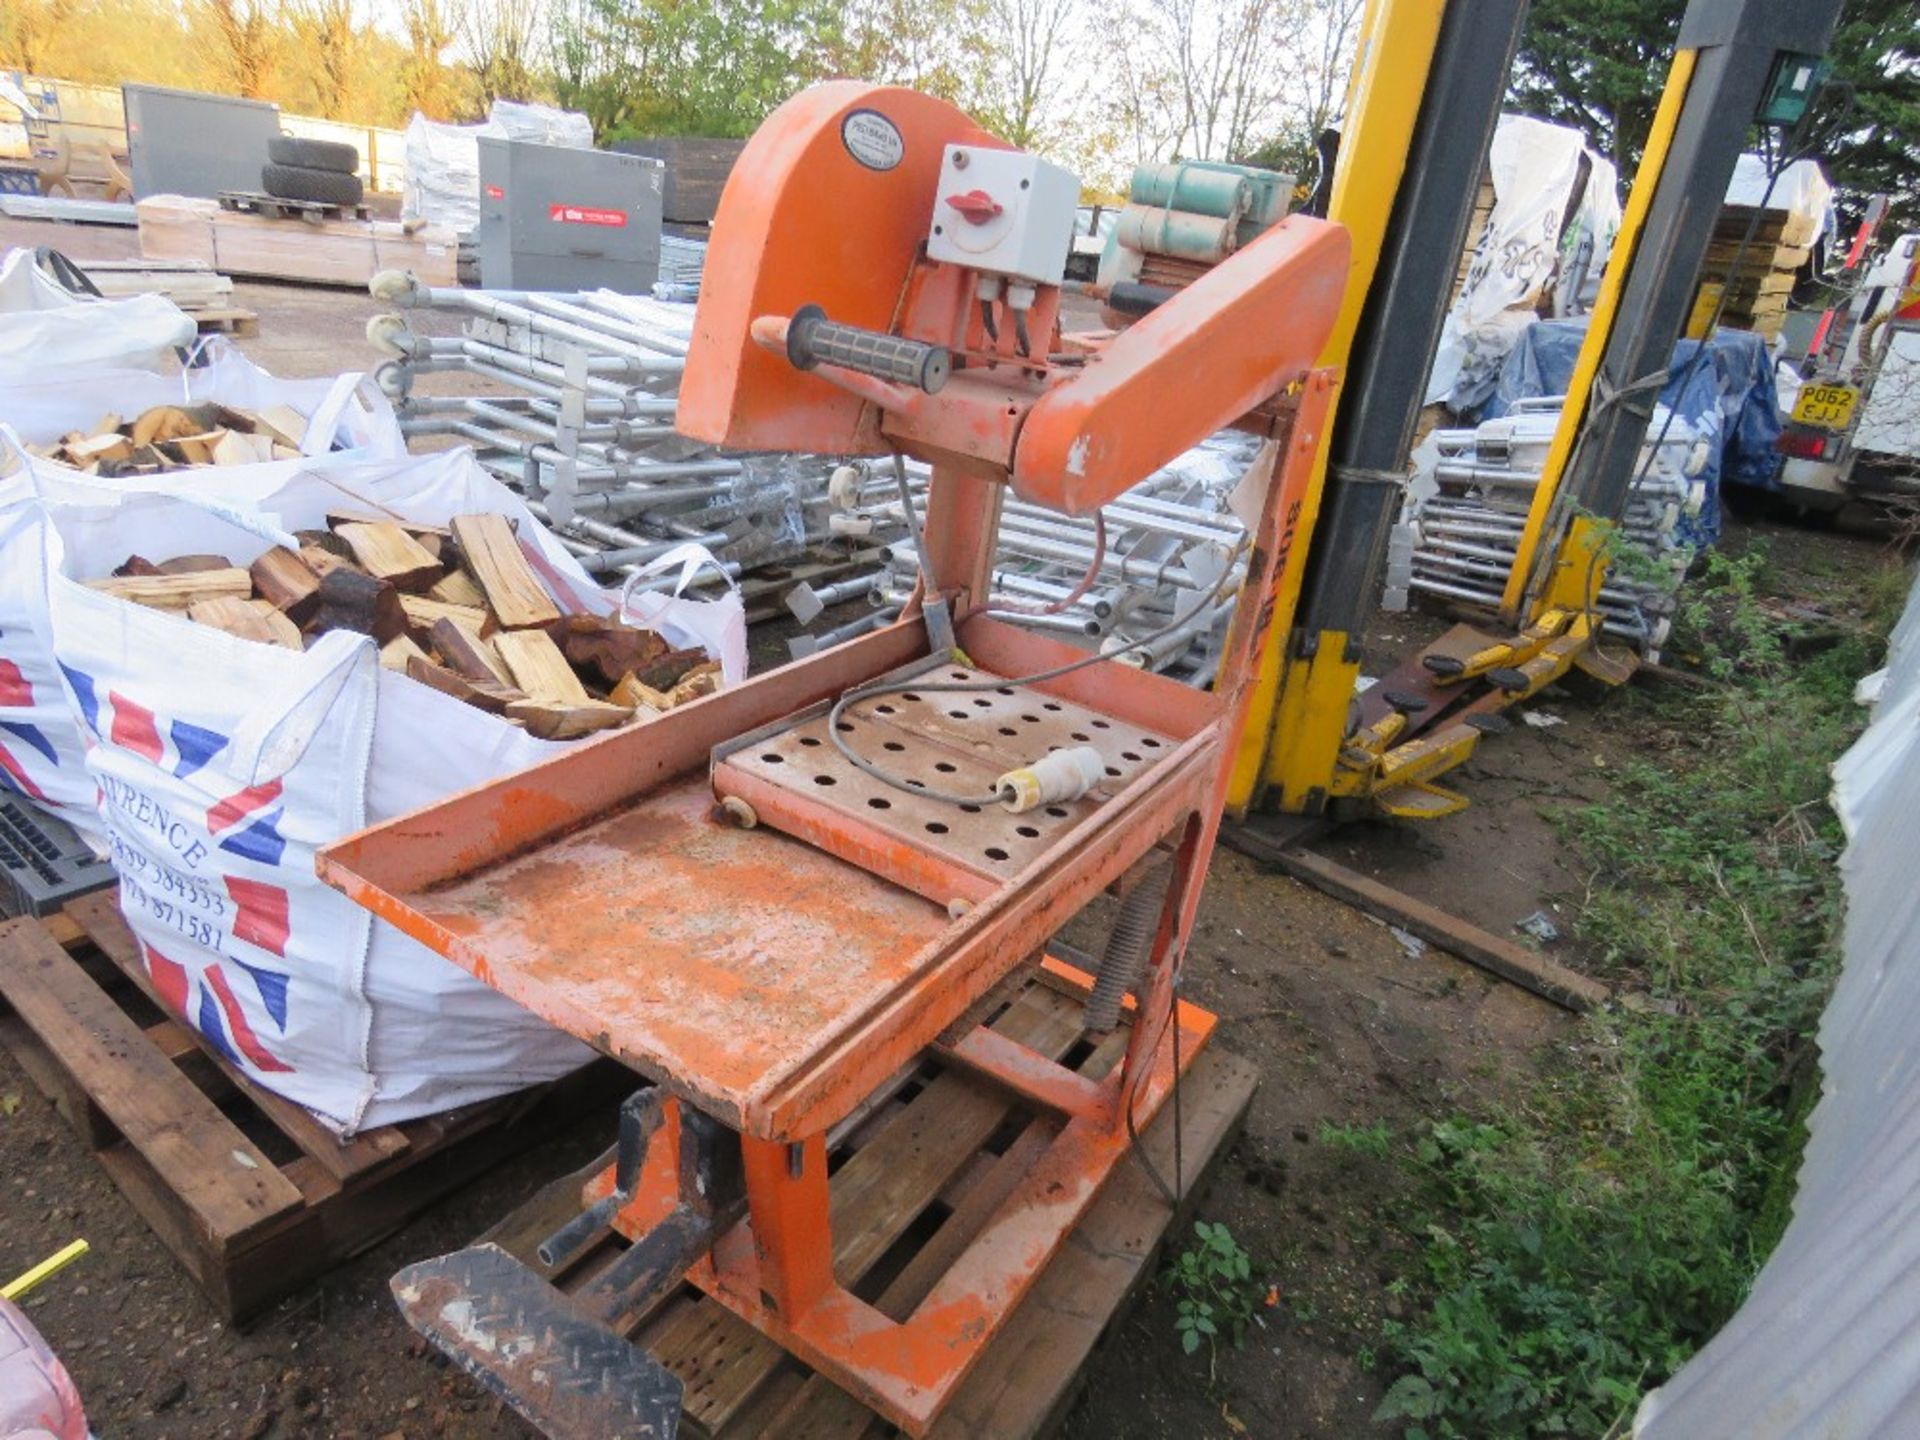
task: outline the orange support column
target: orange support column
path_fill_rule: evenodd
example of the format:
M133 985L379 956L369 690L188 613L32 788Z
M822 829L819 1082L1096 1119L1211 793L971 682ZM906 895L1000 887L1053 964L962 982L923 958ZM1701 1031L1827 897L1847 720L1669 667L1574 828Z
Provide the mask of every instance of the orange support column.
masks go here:
M769 1141L743 1134L741 1140L745 1183L763 1304L785 1323L793 1324L834 1287L828 1175L824 1135L817 1135L796 1143Z
M965 609L978 609L988 602L1003 485L946 465L935 465L930 484L924 538L936 582L946 590L966 590Z

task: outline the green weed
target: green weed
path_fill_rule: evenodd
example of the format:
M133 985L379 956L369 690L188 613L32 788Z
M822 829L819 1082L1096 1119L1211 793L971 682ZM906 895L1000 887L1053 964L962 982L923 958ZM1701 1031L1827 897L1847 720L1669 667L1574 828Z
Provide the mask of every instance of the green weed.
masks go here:
M1194 1230L1198 1243L1181 1252L1170 1264L1168 1273L1173 1289L1176 1308L1175 1330L1186 1353L1193 1354L1205 1343L1209 1348L1210 1372L1222 1337L1239 1346L1254 1315L1260 1292L1251 1275L1251 1259L1224 1223L1195 1222Z
M1376 1418L1405 1421L1408 1440L1604 1434L1622 1424L1645 1389L1666 1379L1736 1308L1785 1221L1814 1071L1812 1033L1837 965L1839 830L1824 804L1828 768L1859 727L1850 687L1877 659L1861 639L1800 662L1787 660L1783 628L1761 603L1770 580L1765 558L1713 555L1682 616L1683 645L1726 685L1703 695L1641 703L1666 745L1661 762L1625 766L1608 801L1558 816L1597 876L1575 924L1613 982L1641 1003L1589 1017L1579 1043L1562 1048L1524 1105L1438 1121L1393 1151L1415 1182L1417 1213L1403 1227L1419 1247L1410 1289L1418 1313L1383 1326L1381 1362L1396 1378ZM1878 582L1862 585L1860 613L1882 623L1894 612Z
M1390 1155L1392 1147L1392 1133L1383 1121L1368 1126L1338 1125L1322 1120L1319 1130L1319 1141L1324 1146L1382 1159Z

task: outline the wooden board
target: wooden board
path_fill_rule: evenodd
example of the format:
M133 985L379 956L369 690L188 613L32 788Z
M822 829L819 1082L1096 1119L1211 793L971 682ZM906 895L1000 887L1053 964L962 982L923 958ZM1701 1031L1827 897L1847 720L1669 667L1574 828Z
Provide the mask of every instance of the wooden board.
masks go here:
M832 1183L836 1271L849 1286L878 1271L889 1276L873 1303L896 1318L909 1313L967 1246L1053 1134L1057 1122L1025 1111L1003 1092L962 1072L925 1067L906 1073L872 1108L830 1138L836 1160ZM1086 1362L1155 1269L1159 1249L1179 1218L1138 1164L1125 1160L989 1348L932 1433L941 1439L1034 1440L1060 1422L1078 1393ZM622 1328L686 1384L683 1432L723 1440L881 1440L899 1433L708 1298L682 1292ZM1182 1214L1238 1131L1258 1081L1255 1067L1212 1046L1196 1059L1181 1088L1182 1142L1188 1171ZM580 1172L558 1179L485 1235L566 1291L579 1289L608 1264L625 1243L608 1233L558 1274L540 1267L533 1248L579 1209L581 1185L611 1161L611 1152ZM994 1030L1055 1058L1067 1055L1081 1037L1081 1005L1042 977L1017 976L1000 989ZM1173 1116L1165 1110L1141 1136L1147 1157L1164 1177L1173 1174ZM1091 1078L1117 1062L1124 1029L1083 1056L1076 1067Z
M233 281L198 262L157 263L150 267L141 262L87 262L80 267L104 298L118 298L150 293L162 294L181 309L198 317L201 312L231 309Z
M429 551L398 525L388 521L346 522L334 530L350 547L359 566L374 578L390 583L402 591L422 591L441 577L443 568L437 555Z
M259 320L257 313L244 308L224 307L203 309L188 312L196 322L196 327L200 333L223 333L243 337L258 334Z
M1609 988L1539 953L1525 948L1327 858L1303 849L1286 849L1271 858L1287 874L1379 918L1404 929L1435 946L1576 1012L1603 1006L1612 996Z
M246 569L230 567L217 570L202 570L183 573L116 577L86 582L87 586L122 599L160 609L187 611L194 602L226 597L246 599L252 594L252 578Z
M281 634L269 625L265 615L249 600L231 596L220 597L196 601L188 605L186 612L188 619L205 626L218 629L240 639L262 644L281 644ZM296 629L291 648L300 649L299 636Z
M169 1012L146 975L138 945L109 891L76 900L61 917L0 923L0 1041L68 1120L123 1193L230 1322L246 1318L349 1257L378 1243L435 1200L590 1108L610 1108L632 1079L606 1062L532 1090L399 1125L371 1129L344 1143L305 1109L263 1089Z
M1749 244L1743 253L1737 240L1711 242L1703 259L1700 273L1703 279L1723 279L1738 256L1739 260L1738 275L1762 275L1775 270L1795 271L1806 263L1810 255L1809 247L1775 247L1757 243Z
M453 617L444 615L432 620L427 632L428 641L439 652L446 667L470 681L510 686L514 681L491 642Z
M317 223L282 221L222 209L216 201L176 196L154 196L139 201L136 206L142 256L150 261L197 260L225 273L361 288L381 269L412 269L424 285L456 285L454 236L434 226L407 234L397 221L328 220Z
M258 556L249 568L250 576L261 597L274 605L297 625L305 622L319 607L319 578L297 553L283 546L274 546Z
M591 698L560 650L543 630L509 630L494 637L493 646L516 687L536 702L564 706L586 704Z

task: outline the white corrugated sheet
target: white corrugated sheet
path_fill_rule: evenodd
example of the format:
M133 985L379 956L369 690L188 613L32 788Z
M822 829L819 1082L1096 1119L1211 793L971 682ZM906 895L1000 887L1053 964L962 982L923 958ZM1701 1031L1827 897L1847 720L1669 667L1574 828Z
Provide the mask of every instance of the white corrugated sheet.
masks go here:
M1634 1432L1644 1440L1782 1440L1920 1436L1920 882L1920 584L1898 626L1870 729L1836 766L1834 800L1850 842L1841 862L1847 900L1843 970L1820 1027L1824 1088L1813 1114L1792 1219L1742 1309L1678 1375L1643 1401Z

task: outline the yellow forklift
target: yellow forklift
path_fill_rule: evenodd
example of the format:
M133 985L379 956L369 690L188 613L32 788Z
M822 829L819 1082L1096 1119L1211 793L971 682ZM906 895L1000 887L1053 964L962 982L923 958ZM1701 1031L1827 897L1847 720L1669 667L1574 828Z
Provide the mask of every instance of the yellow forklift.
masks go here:
M1802 120L1818 88L1841 0L1692 0L1499 609L1493 630L1462 628L1360 694L1363 631L1381 599L1384 555L1404 485L1413 433L1472 202L1528 7L1522 0L1375 0L1368 6L1328 214L1353 232L1355 259L1346 308L1320 361L1346 374L1299 525L1311 534L1307 565L1291 571L1277 604L1228 795L1229 814L1321 817L1342 808L1426 820L1459 812L1468 798L1435 782L1506 724L1501 712L1578 668L1616 685L1632 675L1634 657L1601 653L1594 643L1610 526L1622 513L1655 398L1689 314L1699 269L1732 171L1755 126L1791 129Z

